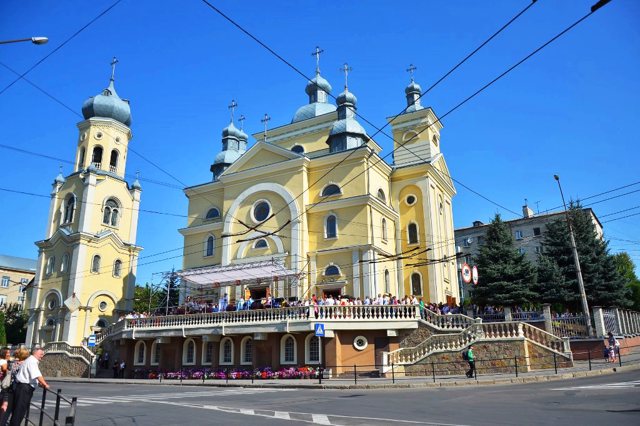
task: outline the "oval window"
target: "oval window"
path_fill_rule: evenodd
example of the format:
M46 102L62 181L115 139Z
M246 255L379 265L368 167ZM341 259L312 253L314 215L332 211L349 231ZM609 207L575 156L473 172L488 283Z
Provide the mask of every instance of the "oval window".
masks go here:
M408 205L412 205L415 204L416 200L416 197L413 195L408 195L406 198L406 202Z
M265 220L269 217L270 212L270 208L269 204L265 201L260 201L254 206L253 213L254 219L259 222L261 222Z

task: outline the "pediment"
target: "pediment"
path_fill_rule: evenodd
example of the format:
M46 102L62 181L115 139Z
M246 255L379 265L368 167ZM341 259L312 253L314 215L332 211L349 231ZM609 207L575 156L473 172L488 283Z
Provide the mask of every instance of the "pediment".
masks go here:
M240 172L257 168L276 164L295 159L303 158L303 156L286 149L262 141L255 144L225 171L223 175Z

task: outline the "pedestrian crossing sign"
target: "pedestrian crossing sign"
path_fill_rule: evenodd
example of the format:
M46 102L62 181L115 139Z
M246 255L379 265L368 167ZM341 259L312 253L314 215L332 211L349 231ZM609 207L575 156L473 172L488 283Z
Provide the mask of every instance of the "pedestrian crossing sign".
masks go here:
M322 323L316 323L315 326L315 336L320 337L324 337L325 335L325 325Z

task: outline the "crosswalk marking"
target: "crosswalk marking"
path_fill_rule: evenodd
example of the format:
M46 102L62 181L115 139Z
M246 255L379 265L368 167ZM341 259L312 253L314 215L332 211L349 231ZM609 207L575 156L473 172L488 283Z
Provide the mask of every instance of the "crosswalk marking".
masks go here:
M231 389L226 389L197 391L177 393L160 393L145 395L115 396L95 397L78 397L77 404L78 407L88 407L93 405L118 404L164 401L171 399L198 398L199 397L219 397L243 395L268 392L292 391L295 389L264 389L235 388ZM55 406L55 399L47 399L46 406L51 407Z
M551 389L555 391L580 390L588 390L592 389L597 390L618 389L629 388L635 388L640 387L640 380L635 380L637 381L622 382L592 385L576 386L557 388Z

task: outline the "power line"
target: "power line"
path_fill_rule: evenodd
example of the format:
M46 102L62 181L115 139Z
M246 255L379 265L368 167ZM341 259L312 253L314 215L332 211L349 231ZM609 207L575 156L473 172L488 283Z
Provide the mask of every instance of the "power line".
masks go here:
M621 210L611 213L599 216L599 218L602 218L614 215L625 212L633 210L640 208L640 206L637 206L630 208L622 210Z
M602 222L602 223L606 223L615 221L623 219L640 215L640 213L635 213L633 214L632 214L620 217L607 220Z
M0 96L4 93L18 81L23 78L34 69L63 47L74 38L107 13L123 0L116 0L113 4L103 11L74 33L54 49L37 62L9 84L0 91Z
M614 192L623 189L640 184L640 181L636 181L619 187L604 191L600 193L588 196L584 198L578 198L581 202ZM543 213L547 213L547 212L559 209L563 207L562 205L547 209L542 212Z

